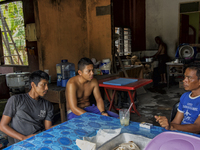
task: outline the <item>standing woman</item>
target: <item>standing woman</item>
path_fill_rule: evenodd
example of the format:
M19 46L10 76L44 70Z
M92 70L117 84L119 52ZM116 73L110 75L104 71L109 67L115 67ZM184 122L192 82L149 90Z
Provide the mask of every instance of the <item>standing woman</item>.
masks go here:
M166 70L167 54L167 47L166 45L158 35L157 37L156 35L155 40L158 45L158 51L153 57L158 59L159 65L158 63L158 68L161 79L161 83L167 83L166 78Z

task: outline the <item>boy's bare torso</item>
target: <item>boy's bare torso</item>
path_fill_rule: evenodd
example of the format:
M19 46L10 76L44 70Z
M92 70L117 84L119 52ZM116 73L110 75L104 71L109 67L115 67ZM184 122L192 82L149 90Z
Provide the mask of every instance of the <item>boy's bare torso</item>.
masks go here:
M93 85L94 80L92 79L90 82L86 83L83 85L78 82L78 76L75 77L71 80L67 81L69 82L70 82L70 83L75 85L75 89L74 90L76 91L76 95L77 105L79 108L84 108L90 106L90 103L89 98L94 88ZM67 111L71 109L70 108L68 101L67 102ZM68 94L70 93L65 93Z
M159 48L160 54L160 55L164 55L166 52L166 48L164 44L160 44Z

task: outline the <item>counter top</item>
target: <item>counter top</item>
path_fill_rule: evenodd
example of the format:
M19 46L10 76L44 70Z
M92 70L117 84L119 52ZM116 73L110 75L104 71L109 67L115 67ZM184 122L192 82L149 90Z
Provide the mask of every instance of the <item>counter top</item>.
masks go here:
M183 65L183 63L177 63L167 62L166 65Z

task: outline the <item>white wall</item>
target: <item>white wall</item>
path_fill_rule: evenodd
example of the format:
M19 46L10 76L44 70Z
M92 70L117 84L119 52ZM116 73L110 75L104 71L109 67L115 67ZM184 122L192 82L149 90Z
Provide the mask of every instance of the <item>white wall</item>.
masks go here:
M180 18L179 17L179 7L180 3L187 2L194 2L194 0L146 0L146 49L153 49L157 48L157 44L156 44L154 39L156 36L160 36L167 45L168 49L168 54L172 59L175 58L175 53L178 46L179 22Z

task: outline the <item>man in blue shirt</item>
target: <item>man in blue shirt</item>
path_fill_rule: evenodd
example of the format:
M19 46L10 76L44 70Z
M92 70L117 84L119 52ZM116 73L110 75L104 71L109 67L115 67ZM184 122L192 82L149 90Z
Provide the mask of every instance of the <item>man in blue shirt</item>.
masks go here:
M175 117L171 123L169 123L167 118L164 116L155 116L157 122L163 127L168 130L178 130L188 132L196 133L200 133L200 86L200 67L192 66L188 66L185 71L184 75L183 86L184 84L184 89L188 91L181 96L179 105L177 113Z

